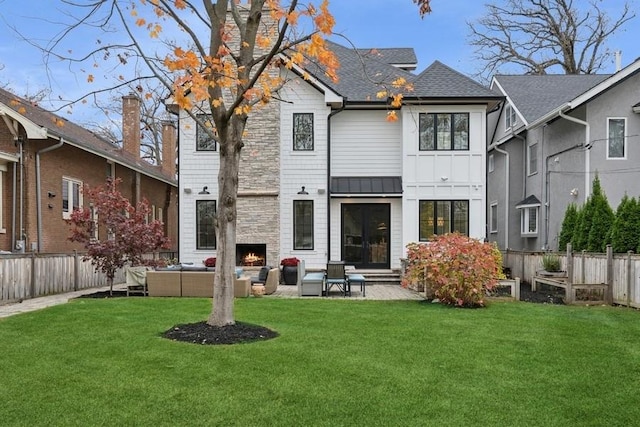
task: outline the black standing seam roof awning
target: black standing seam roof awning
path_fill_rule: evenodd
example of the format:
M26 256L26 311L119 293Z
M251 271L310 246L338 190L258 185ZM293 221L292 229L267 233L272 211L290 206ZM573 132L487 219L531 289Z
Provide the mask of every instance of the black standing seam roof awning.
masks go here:
M394 195L399 197L402 193L402 178L398 176L392 176L388 177L332 177L330 191L332 195L351 195L355 196L378 195Z

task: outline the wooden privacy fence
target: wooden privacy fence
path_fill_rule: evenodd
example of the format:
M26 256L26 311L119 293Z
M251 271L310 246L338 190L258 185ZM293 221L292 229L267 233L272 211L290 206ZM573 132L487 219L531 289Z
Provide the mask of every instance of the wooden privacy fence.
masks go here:
M561 269L566 271L570 261L572 264L571 282L575 284L607 284L613 303L633 307L640 308L640 256L631 252L623 254L614 254L610 249L607 253L596 253L578 252L556 253L561 260ZM532 284L537 272L543 269L542 259L545 252L533 252L508 250L503 252L503 265L511 270L511 277L519 277L525 282Z
M14 254L0 255L0 303L80 290L90 288L108 285L106 276L101 272L96 271L90 261L84 261L82 255L76 254ZM123 270L115 272L114 284L125 282Z

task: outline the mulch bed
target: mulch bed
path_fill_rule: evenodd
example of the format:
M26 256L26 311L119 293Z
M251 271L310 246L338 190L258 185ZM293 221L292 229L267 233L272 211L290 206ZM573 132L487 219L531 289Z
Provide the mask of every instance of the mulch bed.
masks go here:
M162 333L162 337L172 340L203 345L224 345L253 342L271 339L277 337L278 333L265 327L239 322L233 325L218 327L211 326L203 322L177 325ZM537 291L533 292L529 283L521 282L520 299L527 302L549 304L564 304L564 290L553 287L541 286ZM112 294L108 291L104 291L83 295L77 298L105 298L126 297L126 291L114 290ZM498 296L508 296L508 288L502 288L495 294ZM141 296L139 293L131 296Z

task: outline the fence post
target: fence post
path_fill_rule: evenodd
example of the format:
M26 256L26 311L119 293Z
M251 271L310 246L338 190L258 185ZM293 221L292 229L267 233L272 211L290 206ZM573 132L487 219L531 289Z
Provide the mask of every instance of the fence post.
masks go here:
M628 251L627 253L626 284L626 303L627 307L631 307L631 284L633 275L632 274L631 261L631 257L633 253L633 251Z
M572 246L569 242L566 249L567 269L567 280L565 292L565 297L567 300L566 302L569 304L573 303L574 299L573 291L573 259Z
M584 283L583 284L586 282L585 275L585 259L586 251L584 250L582 250L581 255L582 266L581 267L581 279L580 283Z
M611 305L613 302L613 251L612 247L609 243L606 247L606 257L607 255L606 272L607 288L605 298L606 302Z
M79 288L79 260L77 250L73 250L74 262L74 291L77 291Z
M40 295L36 295L35 280L36 282L36 271L35 252L31 252L30 256L31 260L31 267L30 288L30 298L34 298Z

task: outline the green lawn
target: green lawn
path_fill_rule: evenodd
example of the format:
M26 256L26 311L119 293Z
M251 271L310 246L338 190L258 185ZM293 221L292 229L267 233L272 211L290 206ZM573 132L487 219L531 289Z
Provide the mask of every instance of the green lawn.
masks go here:
M205 320L211 301L200 299L117 298L108 300L79 299L63 305L0 320L0 424L32 426L317 426L447 426L547 426L623 426L640 424L640 311L608 307L571 307L495 301L486 309L455 309L422 302L391 302L252 298L236 301L236 319L263 325L281 333L273 340L230 346L205 346L169 341L159 335L175 324Z

